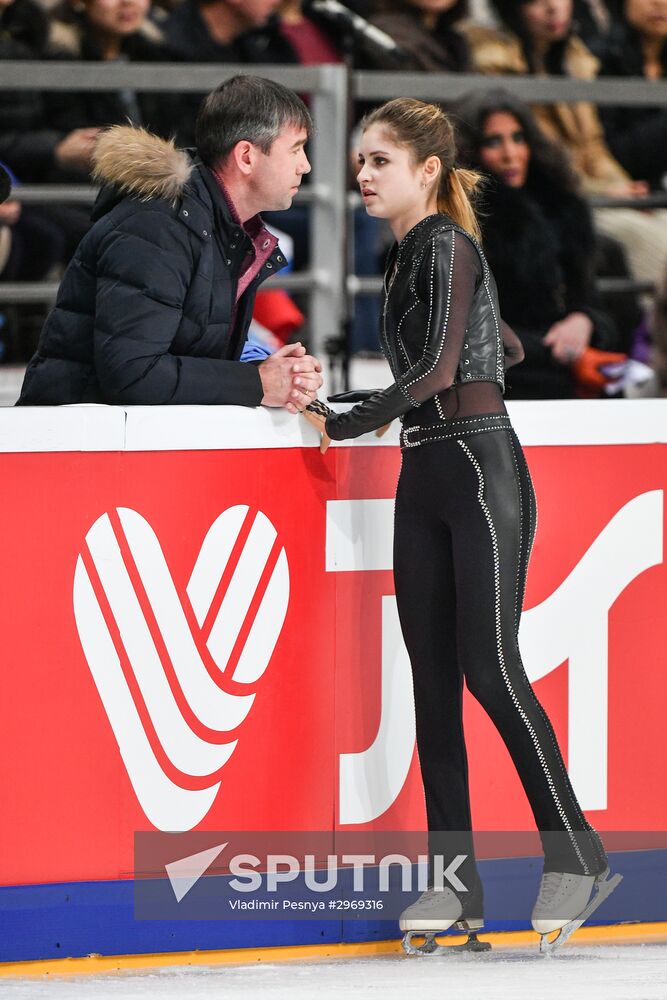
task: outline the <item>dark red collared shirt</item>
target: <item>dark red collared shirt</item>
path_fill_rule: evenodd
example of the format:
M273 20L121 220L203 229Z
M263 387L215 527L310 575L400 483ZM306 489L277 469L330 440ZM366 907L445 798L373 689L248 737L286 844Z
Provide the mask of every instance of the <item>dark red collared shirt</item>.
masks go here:
M260 215L256 215L244 223L240 219L238 213L219 173L212 171L218 185L225 199L234 222L244 229L252 241L252 250L247 254L241 269L236 292L236 302L259 273L278 245L278 239L266 228Z

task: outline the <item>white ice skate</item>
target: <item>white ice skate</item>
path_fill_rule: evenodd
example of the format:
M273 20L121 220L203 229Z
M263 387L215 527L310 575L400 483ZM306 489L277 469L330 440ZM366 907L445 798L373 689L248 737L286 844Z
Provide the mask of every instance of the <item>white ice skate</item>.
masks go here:
M540 952L544 954L551 953L561 946L588 918L621 882L623 875L617 874L610 878L608 868L596 876L590 876L557 872L548 872L543 874L539 894L531 916L533 928L540 936ZM547 936L557 930L558 934L551 942Z
M483 918L463 917L463 906L461 901L451 889L445 888L441 890L428 889L401 914L399 922L400 929L405 932L402 945L408 955L438 955L465 952L480 952L490 950L491 944L477 940L477 933L483 926ZM440 945L435 938L454 926L469 933L467 941L460 945ZM424 938L423 944L413 944L413 938Z

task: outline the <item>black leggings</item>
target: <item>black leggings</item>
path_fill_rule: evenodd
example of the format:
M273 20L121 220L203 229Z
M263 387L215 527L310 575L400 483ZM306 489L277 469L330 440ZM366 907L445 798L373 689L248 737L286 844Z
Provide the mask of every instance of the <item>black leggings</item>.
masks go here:
M441 440L404 449L395 509L394 573L400 621L413 672L418 751L424 783L429 831L471 831L467 762L462 721L462 679L491 718L508 748L530 803L545 851L545 869L597 875L607 864L599 838L586 821L574 793L550 723L525 674L518 646L518 629L528 561L536 527L535 497L525 457L507 416L494 416L492 430L487 416L451 420L444 424ZM464 852L472 854L471 837Z

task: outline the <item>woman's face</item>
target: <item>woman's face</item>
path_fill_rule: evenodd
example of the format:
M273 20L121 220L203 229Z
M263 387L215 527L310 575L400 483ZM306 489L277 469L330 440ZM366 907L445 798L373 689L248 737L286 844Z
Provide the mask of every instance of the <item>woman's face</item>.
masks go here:
M640 34L653 37L667 38L667 0L626 0L625 7L625 16L627 20Z
M88 0L85 5L87 18L91 25L106 34L124 36L129 35L137 31L147 16L149 8L149 0Z
M530 151L525 134L520 123L514 115L500 111L492 114L487 118L483 128L483 136L479 153L480 161L485 169L511 187L520 188L524 186L527 179L530 160Z
M573 9L573 0L530 0L520 5L520 16L524 27L531 39L538 44L549 45L566 37L571 28Z
M361 138L358 157L359 169L357 176L364 205L369 215L390 220L411 212L419 201L424 199L424 165L414 165L408 148L397 144L392 138L390 132L379 124L373 124L366 129Z

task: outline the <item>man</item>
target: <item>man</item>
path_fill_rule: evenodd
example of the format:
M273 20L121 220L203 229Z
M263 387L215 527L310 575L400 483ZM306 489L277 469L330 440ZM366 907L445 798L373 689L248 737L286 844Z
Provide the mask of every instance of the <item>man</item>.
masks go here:
M285 87L259 77L239 76L224 82L204 100L197 122L197 157L141 129L117 125L102 135L95 152L96 176L104 184L93 211L94 225L82 241L63 278L55 307L44 325L37 352L28 366L18 406L94 402L118 404L217 404L284 406L292 413L305 409L322 383L320 364L299 345L289 345L259 364L240 362L258 284L286 265L276 240L264 227L259 210L288 208L310 166L304 150L313 123L303 101Z

